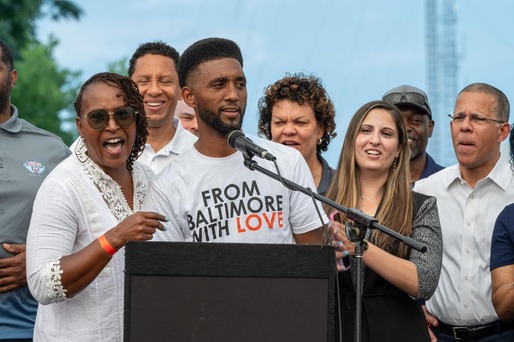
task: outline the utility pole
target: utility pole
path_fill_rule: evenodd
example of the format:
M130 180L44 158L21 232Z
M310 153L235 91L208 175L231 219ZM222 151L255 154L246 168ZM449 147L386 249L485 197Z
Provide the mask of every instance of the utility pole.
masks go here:
M427 81L427 92L431 106L435 126L433 134L428 145L428 152L434 156L437 162L444 166L453 165L456 161L451 139L448 114L452 112L459 88L458 79L459 66L456 42L456 26L457 18L455 0L442 0L442 15L439 14L438 0L425 0L426 30Z

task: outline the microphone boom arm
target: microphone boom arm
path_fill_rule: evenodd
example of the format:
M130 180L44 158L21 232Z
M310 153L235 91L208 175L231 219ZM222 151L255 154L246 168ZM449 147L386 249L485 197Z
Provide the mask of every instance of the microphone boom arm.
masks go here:
M244 165L252 171L258 171L280 182L282 182L292 190L299 191L309 196L312 196L318 200L346 214L351 219L357 222L364 227L368 228L377 229L401 241L410 247L422 253L426 252L427 247L419 242L409 237L404 236L389 228L378 223L376 219L366 214L359 210L347 208L319 194L299 185L268 170L258 165L257 162L245 156Z

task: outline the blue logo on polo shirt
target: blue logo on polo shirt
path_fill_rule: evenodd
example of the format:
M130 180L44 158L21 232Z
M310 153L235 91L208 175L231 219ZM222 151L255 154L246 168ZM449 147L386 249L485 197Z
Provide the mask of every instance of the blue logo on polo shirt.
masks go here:
M28 160L23 164L26 169L34 175L41 175L45 172L46 168L43 164L38 161L34 160Z

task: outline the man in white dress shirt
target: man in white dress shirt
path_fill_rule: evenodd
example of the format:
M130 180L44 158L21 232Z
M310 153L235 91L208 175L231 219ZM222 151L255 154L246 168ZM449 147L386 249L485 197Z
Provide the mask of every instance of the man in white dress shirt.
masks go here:
M179 119L174 116L180 91L177 69L179 54L174 48L162 42L149 42L139 46L130 59L128 72L129 76L138 84L139 90L144 98L145 111L149 119L149 132L145 148L138 161L149 166L157 174L168 165L171 160L192 146L197 139L195 135L182 127Z
M500 158L500 144L509 136L509 102L504 93L488 84L474 83L464 88L458 95L450 125L453 144L458 163L416 183L414 190L437 198L443 236L443 258L441 275L436 292L426 303L425 311L428 323L432 326L431 336L441 341L471 340L483 342L488 341L514 341L514 324L500 323L491 301L491 277L489 268L491 237L496 218L506 203L514 202L514 177L507 162Z

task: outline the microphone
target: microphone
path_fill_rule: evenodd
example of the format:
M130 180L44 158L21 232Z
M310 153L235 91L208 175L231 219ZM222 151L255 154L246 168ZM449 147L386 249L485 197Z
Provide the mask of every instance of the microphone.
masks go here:
M250 158L255 155L261 158L272 161L277 160L273 155L263 148L257 145L251 140L245 136L243 132L239 130L234 130L229 132L227 136L227 142L229 146L239 151Z

